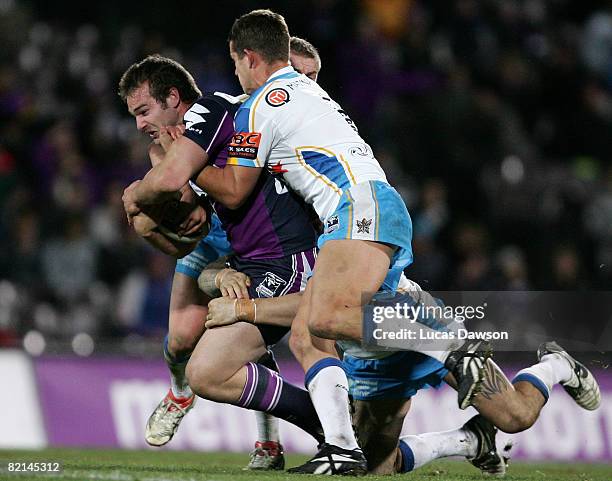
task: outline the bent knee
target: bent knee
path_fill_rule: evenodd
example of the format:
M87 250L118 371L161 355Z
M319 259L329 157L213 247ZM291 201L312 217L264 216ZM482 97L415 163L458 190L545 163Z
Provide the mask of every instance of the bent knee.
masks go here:
M534 424L537 419L537 414L531 413L520 410L515 412L506 412L503 418L494 423L501 431L510 434L515 434L527 430Z
M309 333L314 336L325 339L335 339L337 336L337 311L330 310L325 314L311 316L308 321L308 325Z
M225 380L221 378L214 366L198 365L195 363L190 361L187 365L186 370L186 375L190 386L193 392L202 398L214 400L223 392L223 384Z
M175 358L180 359L184 358L190 355L195 348L198 340L193 337L186 336L180 333L176 334L172 333L168 335L168 350L171 355Z
M298 361L304 358L307 352L311 349L312 343L311 338L309 332L300 330L292 330L289 339L289 347L292 353Z

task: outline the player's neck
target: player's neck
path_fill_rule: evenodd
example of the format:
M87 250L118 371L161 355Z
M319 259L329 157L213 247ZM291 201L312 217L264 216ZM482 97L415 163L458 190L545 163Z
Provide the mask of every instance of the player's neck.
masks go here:
M181 102L178 107L179 119L183 119L184 116L187 111L191 108L193 104L189 103Z
M265 64L265 67L261 71L261 75L259 79L262 85L274 74L278 71L289 66L289 63L280 61L278 61L271 64Z

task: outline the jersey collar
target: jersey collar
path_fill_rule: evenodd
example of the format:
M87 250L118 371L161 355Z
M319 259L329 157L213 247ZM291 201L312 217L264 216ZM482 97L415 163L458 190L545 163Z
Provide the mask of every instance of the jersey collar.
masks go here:
M284 67L276 71L267 79L266 84L279 79L284 78L289 78L296 77L299 75L292 66L288 65L287 67Z

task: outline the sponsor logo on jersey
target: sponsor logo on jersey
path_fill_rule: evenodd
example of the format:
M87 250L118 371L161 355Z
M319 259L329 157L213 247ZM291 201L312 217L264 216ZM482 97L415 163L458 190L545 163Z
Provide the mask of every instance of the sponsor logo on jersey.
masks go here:
M273 107L278 107L284 105L290 101L289 93L285 89L281 88L274 88L266 95L265 99L268 104Z
M242 132L234 134L228 146L228 156L246 159L256 160L261 138L261 133L255 132Z
M339 228L339 219L338 215L333 215L327 219L325 227L325 233L327 234L331 233L335 231Z
M266 276L262 282L256 287L256 291L260 297L273 297L277 294L278 290L287 284L285 280L275 274L271 272L266 272Z

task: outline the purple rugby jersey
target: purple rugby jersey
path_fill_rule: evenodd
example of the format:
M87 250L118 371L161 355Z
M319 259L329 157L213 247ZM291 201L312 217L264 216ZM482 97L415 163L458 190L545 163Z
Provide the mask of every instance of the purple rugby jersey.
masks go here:
M241 258L252 259L275 259L311 249L316 246L317 234L310 220L308 209L302 200L288 188L282 179L264 168L253 191L241 208L232 210L213 200L213 207L220 219L234 253ZM206 151L212 164L222 169L226 164L229 145L234 135L234 115L240 105L238 99L224 94L217 93L205 95L194 104L184 116L186 127L184 135Z

